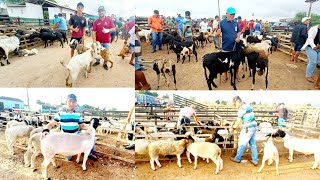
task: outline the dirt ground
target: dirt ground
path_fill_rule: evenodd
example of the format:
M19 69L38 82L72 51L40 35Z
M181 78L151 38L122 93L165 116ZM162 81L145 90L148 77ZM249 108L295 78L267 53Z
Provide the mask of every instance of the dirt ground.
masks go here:
M60 47L58 42L55 42L53 46L42 48L45 46L37 47L39 54L33 56L23 57L14 56L9 58L11 64L0 67L0 87L65 87L65 80L68 74L67 69L60 64L60 61L68 62L70 59L70 46L65 43L63 48ZM99 66L93 67L92 72L88 75L88 79L85 78L83 71L81 71L75 84L74 87L134 87L134 67L128 64L131 57L125 57L124 60L117 56L122 48L124 40L119 39L116 43L114 41L111 45L111 53L113 54L110 59L114 62L114 67L106 71L102 66L102 62ZM92 38L86 37L85 43L92 42ZM3 61L5 65L7 63Z
M48 175L53 179L64 179L68 180L83 179L87 179L91 180L96 179L134 179L134 169L133 165L117 160L111 159L108 158L99 153L96 154L100 158L95 162L91 160L87 160L87 171L82 171L81 163L83 157L80 158L80 164L75 163L76 156L74 156L70 162L64 160L64 157L60 156L56 157L56 164L61 168L55 168L50 164L48 168ZM19 141L14 148L15 155L12 156L8 154L3 129L0 132L0 144L1 148L0 155L0 179L13 180L19 179L19 180L42 179L41 172L40 168L34 172L29 168L24 166L23 157L26 148ZM36 165L40 166L43 160L42 155L39 155L36 161ZM100 149L99 145L96 149Z
M268 78L269 82L268 89L271 90L314 90L314 85L311 83L305 80L306 63L302 62L296 63L291 63L288 55L280 51L276 51L271 54L269 58L269 74ZM205 54L214 52L214 43L206 45L204 48L197 48L198 58L198 62L195 61L195 56L191 56L191 61L188 63L187 59L183 65L181 60L176 67L177 90L208 90L208 89L202 65L202 58ZM157 50L155 53L151 53L151 47L150 43L142 42L142 56L139 58L148 61L163 58L172 58L176 63L176 55L172 51L168 56L166 46L164 46L162 51ZM157 74L149 67L145 67L148 69L143 73L145 73L147 80L153 90L157 89ZM246 77L239 82L237 82L237 86L238 90L251 90L252 79L247 71ZM218 87L213 90L233 90L229 80L225 83L220 84L220 78L218 74L218 78L214 80ZM255 90L265 89L265 76L256 76ZM160 90L167 90L163 76L160 79ZM315 77L318 77L319 69L315 69ZM173 81L172 79L171 85L170 90L174 90ZM298 66L296 69L290 66L292 65ZM145 64L149 66L153 64Z
M214 174L216 166L212 161L208 164L200 158L198 158L198 165L197 170L193 169L194 164L190 164L187 160L185 154L182 155L183 160L182 161L182 168L178 167L176 160L166 161L160 161L162 168L156 167L156 171L152 171L149 162L140 162L136 164L137 167L135 171L136 176L136 180L151 179L177 179L182 180L197 179L201 180L212 179L228 179L232 180L236 179L238 180L242 179L259 180L283 180L300 179L317 180L320 176L320 169L313 170L309 168L313 165L314 160L313 156L295 155L292 163L288 163L287 154L280 155L279 168L279 176L276 175L275 166L274 162L268 167L267 162L261 173L257 173L257 170L261 167L262 154L259 154L259 166L255 167L249 162L237 164L230 160L231 154L222 152L223 166L223 170L216 175ZM283 145L282 141L279 145L275 143L280 153L281 152L288 152L284 148L278 147ZM246 153L242 159L251 160L251 154L249 150L249 153ZM191 157L193 163L193 157Z

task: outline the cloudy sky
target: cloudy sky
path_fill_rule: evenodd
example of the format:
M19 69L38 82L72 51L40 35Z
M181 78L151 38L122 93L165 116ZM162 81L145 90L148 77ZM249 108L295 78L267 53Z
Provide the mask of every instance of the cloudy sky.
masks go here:
M314 106L320 106L320 100L319 91L235 91L178 91L178 92L172 91L157 91L161 98L164 94L169 94L172 100L172 94L176 94L186 98L195 97L197 101L210 101L214 102L217 100L231 101L234 96L241 96L242 100L249 103L254 101L258 103L258 102L270 104L283 102L286 104L298 104L305 105L309 103Z
M112 88L107 89L103 88L50 88L32 88L28 89L29 93L30 105L31 109L35 105L37 100L40 100L44 102L57 105L61 103L66 101L67 95L72 93L77 96L77 100L80 105L88 104L102 109L106 106L106 109L116 108L119 110L129 111L131 107L134 103L134 93L133 89L125 88ZM0 96L4 96L16 98L23 100L27 106L27 88L0 88Z
M120 17L128 18L135 15L134 10L135 10L134 3L135 5L135 0L67 0L69 1L63 0L57 0L58 4L63 5L64 5L68 4L70 8L75 9L78 2L82 2L84 5L84 12L95 15L99 15L97 11L99 6L104 6L106 10L106 14L109 15L114 14Z
M252 16L252 12L258 18L264 20L274 21L284 17L293 17L296 12L303 11L308 12L309 4L305 3L305 0L220 0L220 8L221 16L225 14L226 10L229 6L235 7L237 12L236 15L240 15L244 18ZM186 10L191 11L191 18L212 17L218 14L218 0L153 0L136 0L136 12L137 16L149 16L153 14L153 10L157 9L162 14L166 16L176 16L178 11L183 15ZM320 1L313 4L312 12L320 12Z

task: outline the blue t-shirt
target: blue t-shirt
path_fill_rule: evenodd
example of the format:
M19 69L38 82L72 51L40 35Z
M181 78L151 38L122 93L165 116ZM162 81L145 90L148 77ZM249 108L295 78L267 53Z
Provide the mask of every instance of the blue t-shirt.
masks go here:
M245 127L249 128L250 127L255 127L257 124L255 120L254 114L253 110L251 106L246 104L243 104L239 109L237 115L240 118L242 118L242 122L244 126Z
M255 31L260 31L261 30L261 26L260 23L257 23L255 26Z
M225 51L234 51L235 44L235 40L237 37L237 33L241 31L240 30L237 22L233 20L234 21L227 21L227 19L223 19L220 23L220 26L222 34L222 50Z
M66 20L62 17L60 17L57 22L58 23L59 23L58 29L61 30L67 30L67 25Z
M175 19L175 23L176 21L178 25L178 29L183 29L183 24L184 20L183 22L184 18L185 17L176 17Z
M75 112L75 111L72 113L68 112L65 108L64 110L60 112L55 115L54 120L60 123L61 128L63 132L72 133L73 133L77 132L79 128L79 124L83 123L83 121L81 117L80 113Z

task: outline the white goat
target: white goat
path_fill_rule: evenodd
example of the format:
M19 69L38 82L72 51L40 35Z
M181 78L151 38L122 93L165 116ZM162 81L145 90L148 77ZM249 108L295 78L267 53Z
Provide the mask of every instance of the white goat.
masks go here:
M209 158L215 163L216 167L215 175L216 173L217 175L220 169L220 172L223 168L223 161L220 156L221 156L221 150L219 146L213 143L205 142L196 142L192 143L189 143L187 146L187 155L189 163L192 163L190 156L190 153L194 156L195 160L194 165L194 169L197 169L197 162L198 156L204 158Z
M11 127L24 125L28 125L28 123L29 122L25 121L20 122L15 120L10 120L12 121L7 122L6 129L7 129Z
M88 50L81 54L76 55L73 57L71 59L67 65L63 62L60 62L61 64L67 68L69 72L67 77L66 80L66 86L72 87L72 86L75 82L77 79L78 75L83 68L85 68L85 77L88 78L88 73L90 73L93 59L100 59L102 58L100 54L101 48L101 44L98 42L92 44L92 48ZM70 85L68 81L71 74L71 82Z
M56 132L47 134L40 140L41 144L41 151L44 157L44 160L41 165L43 169L42 174L44 178L48 178L47 173L47 168L50 162L54 163L53 160L55 154L62 154L67 156L78 155L76 161L79 164L81 153L84 153L82 168L84 170L86 170L86 162L93 146L94 146L95 130L91 124L89 128L85 134L76 134L72 133Z
M271 136L275 137L279 137L283 138L284 142L284 146L288 149L289 149L289 162L292 162L293 160L293 152L296 151L309 155L310 154L314 154L314 157L315 161L311 169L316 169L318 166L320 162L320 140L318 139L304 139L293 137L281 130L279 130Z
M156 170L154 164L155 161L159 168L161 168L161 165L159 161L159 155L176 155L177 157L177 163L180 168L182 167L181 162L181 154L184 152L187 145L189 141L185 139L183 139L179 141L163 140L161 140L152 142L148 145L148 149L150 158L151 169L154 170Z
M279 175L279 167L278 169L279 163L279 155L278 150L275 146L273 142L273 138L272 137L268 137L270 138L266 141L268 142L263 142L264 146L264 153L262 161L262 165L261 166L257 172L260 173L265 165L265 161L269 160L268 161L268 165L271 165L273 161L274 160L276 164L276 175Z
M29 137L30 133L34 128L33 126L27 125L18 125L20 126L15 126L7 128L5 131L5 135L7 143L8 149L9 149L9 153L12 155L14 154L13 147L17 139L17 138L21 137L25 137L25 138Z
M18 37L14 36L10 37L6 36L7 37L0 38L0 49L3 49L4 53L4 54L6 57L7 64L10 64L9 59L9 53L15 50L18 50L19 48L20 41ZM2 60L0 59L1 65L1 66L5 66L4 65L1 61ZM1 59L2 57L0 57Z
M35 49L27 50L29 49L25 49L18 51L18 56L20 57L25 56L25 57L29 56L36 55L38 54L38 50L34 48Z
M149 39L149 37L151 33L151 28L150 30L142 29L142 30L138 32L139 37L140 37L144 36L146 40L146 42L150 42Z

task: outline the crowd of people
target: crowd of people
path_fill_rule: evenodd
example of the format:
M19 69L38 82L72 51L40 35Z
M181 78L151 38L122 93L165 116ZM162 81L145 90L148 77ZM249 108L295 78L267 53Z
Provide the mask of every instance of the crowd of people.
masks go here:
M267 34L272 31L271 23L253 18L248 19L244 19L240 16L236 17L236 9L232 7L229 7L226 12L226 17L222 20L218 15L213 19L201 18L203 19L191 19L191 11L185 11L185 16L181 17L181 13L177 13L177 17L167 17L160 15L158 10L154 10L154 14L148 18L148 24L151 28L152 44L152 53L156 53L158 45L158 50L162 50L162 41L164 29L167 27L176 30L183 40L188 41L193 41L192 37L197 28L201 32L205 33L208 32L212 33L214 37L213 39L215 46L215 48L231 56L234 51L234 45L239 42L241 38L245 38L248 34L254 36ZM315 88L320 90L320 76L316 79L313 75L318 63L320 62L320 38L320 26L309 27L310 23L310 17L306 17L302 19L302 23L295 26L291 40L294 45L294 52L291 57L291 61L296 62L299 56L301 50L305 50L308 58L308 64L306 70L306 79L308 82L315 83ZM224 82L228 79L227 72L222 81ZM238 82L242 80L237 77Z

